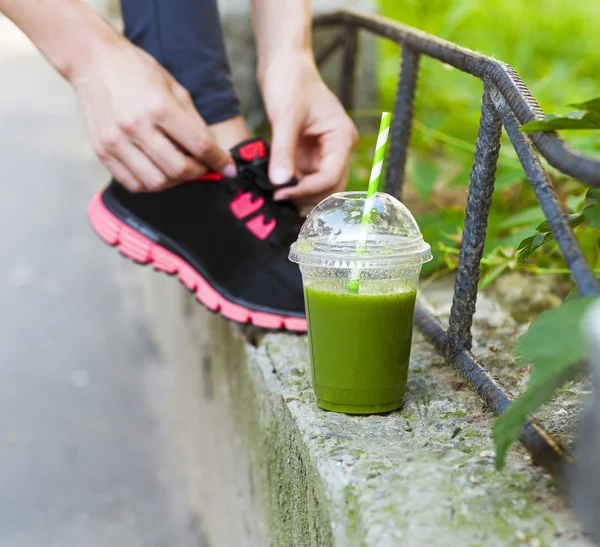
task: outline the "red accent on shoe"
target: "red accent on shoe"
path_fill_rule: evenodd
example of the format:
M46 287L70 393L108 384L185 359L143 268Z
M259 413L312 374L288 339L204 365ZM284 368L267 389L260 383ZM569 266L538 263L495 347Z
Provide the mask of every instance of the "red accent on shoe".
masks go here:
M186 182L210 181L218 181L222 179L224 177L219 173L213 172L209 172L199 178L187 181Z
M252 161L258 158L262 158L266 157L266 148L264 142L260 141L256 141L250 143L243 146L239 149L239 153L241 158L247 161Z
M249 192L244 193L240 192L236 198L230 203L230 208L234 215L239 219L245 218L258 211L264 205L264 199L260 197L253 201L252 198L252 194Z
M246 223L247 228L259 239L262 240L266 239L272 232L276 226L276 220L272 219L269 223L265 223L264 215L261 214Z
M258 327L272 329L284 329L297 332L307 332L307 319L253 311L229 301L212 288L206 280L184 260L152 241L117 218L106 208L99 193L91 201L88 210L88 215L92 228L105 242L113 246L118 245L121 253L137 262L144 263L152 262L155 269L171 273L178 273L180 279L186 287L195 291L196 296L201 303L213 311L219 311L225 318L242 323L251 323ZM275 219L265 226L263 215L252 220L262 217L260 225L267 228L273 225L269 230L269 234L275 226Z

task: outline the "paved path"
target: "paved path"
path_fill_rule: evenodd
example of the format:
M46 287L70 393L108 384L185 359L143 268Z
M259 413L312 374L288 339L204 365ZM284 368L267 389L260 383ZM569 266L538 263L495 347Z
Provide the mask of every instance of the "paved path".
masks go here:
M86 202L108 177L92 153L73 92L15 30L0 18L0 234L0 507L0 547L197 547L202 545L189 499L186 463L170 446L158 395L168 391L161 380L169 376L144 328L130 275L134 268L98 240L87 225Z

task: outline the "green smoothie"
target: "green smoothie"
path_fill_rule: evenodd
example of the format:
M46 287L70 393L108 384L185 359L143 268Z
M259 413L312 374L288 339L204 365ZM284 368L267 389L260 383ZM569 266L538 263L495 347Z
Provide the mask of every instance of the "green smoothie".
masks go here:
M413 318L416 294L414 290L380 291L385 294L351 294L343 290L344 284L334 287L339 292L327 291L325 287L305 287L306 308L308 317L313 382L318 406L326 410L357 414L385 412L400 407L406 386L411 345Z

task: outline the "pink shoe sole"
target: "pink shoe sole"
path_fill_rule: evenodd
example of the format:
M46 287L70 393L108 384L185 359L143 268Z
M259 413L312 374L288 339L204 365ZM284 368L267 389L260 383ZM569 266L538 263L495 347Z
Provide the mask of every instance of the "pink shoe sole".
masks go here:
M293 332L307 332L306 318L289 317L249 310L226 299L210 286L208 282L184 260L152 241L117 218L107 209L98 193L91 201L88 210L88 215L91 226L104 242L112 246L117 246L122 254L141 264L152 263L155 269L171 274L177 274L184 285L195 293L198 300L209 309L220 314L230 320L243 324L250 323L257 327L276 330L283 329Z

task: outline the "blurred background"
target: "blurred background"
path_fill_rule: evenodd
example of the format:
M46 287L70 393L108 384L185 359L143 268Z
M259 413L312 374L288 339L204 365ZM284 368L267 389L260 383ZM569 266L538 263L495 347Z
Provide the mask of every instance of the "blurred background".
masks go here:
M432 0L426 3L415 0L379 0L378 7L383 15L510 64L520 75L546 114L567 113L575 109L568 106L600 96L600 86L597 76L600 65L596 47L597 24L600 19L600 3L590 0L574 3L563 0L540 0L536 2L522 2L518 0ZM479 80L432 59L422 57L416 99L415 119L407 168L408 182L404 199L416 216L425 238L437 250L432 261L424 266L424 277L437 276L453 271L457 263L456 248L460 240L466 195L478 128L482 88ZM517 269L537 274L565 273L563 259L552 244L540 250L527 263L519 264L517 248L522 240L536 233L535 229L544 219L514 151L504 134L497 175L496 190L489 225L483 267L483 289L507 271ZM377 79L380 108L392 109L399 68L399 47L387 41L380 41L377 51ZM586 187L550 170L565 208L572 213L582 209ZM363 133L353 167L350 186L362 189L370 167L370 159L376 136ZM600 148L600 140L595 131L566 131L561 133L573 146L590 155L598 155ZM598 270L598 230L587 224L576 228L577 236L592 267ZM376 112L355 112L357 117L380 115Z
M201 546L202 541L185 478L196 471L185 453L185 441L174 442L165 401L169 399L169 374L148 336L130 265L100 243L87 226L86 211L88 201L108 177L92 152L74 94L11 23L0 17L0 176L3 182L0 203L0 397L0 547L71 546ZM568 105L600 96L597 44L600 3L594 0L524 2L517 0L380 0L376 8L387 16L507 62L518 71L546 112L568 112ZM406 198L437 257L423 272L430 279L454 270L477 128L482 87L478 80L425 58L421 69ZM517 246L544 219L512 150L507 145L502 152L484 260L484 288L508 270L519 269L536 275L564 271L561 256L551 244L524 263L517 262ZM353 112L354 117L378 117L382 108L392 108L399 67L398 48L378 42L376 60L378 99L370 109ZM352 163L350 186L357 189L367 182L375 136L364 133ZM564 205L573 213L583 206L585 187L554 173ZM598 230L584 223L576 233L593 268L598 268ZM599 140L589 132L565 133L571 143L587 153L598 154ZM115 17L115 4L96 1L95 8ZM558 283L554 289L560 294L569 290Z
M196 471L187 465L185 445L175 439L168 408L170 379L146 331L131 266L97 238L87 224L87 201L108 181L108 175L91 150L75 94L13 25L0 17L0 181L0 407L0 547L201 547L198 523L191 508L187 480Z

